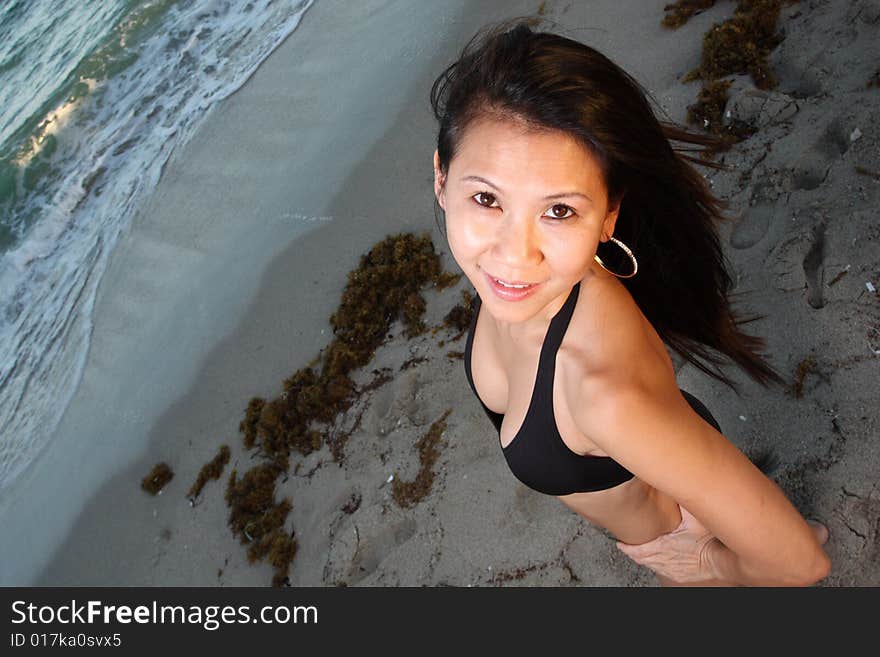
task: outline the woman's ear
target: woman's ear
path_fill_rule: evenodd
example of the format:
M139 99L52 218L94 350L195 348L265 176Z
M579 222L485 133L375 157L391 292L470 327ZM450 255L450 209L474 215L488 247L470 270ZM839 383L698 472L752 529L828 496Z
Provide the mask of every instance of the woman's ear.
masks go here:
M441 172L440 168L439 155L436 149L433 156L434 184L434 191L439 205L445 212L445 201L443 197L445 178Z
M601 240L604 242L609 240L612 235L613 235L622 202L622 198L614 204L611 204L607 213L602 227Z

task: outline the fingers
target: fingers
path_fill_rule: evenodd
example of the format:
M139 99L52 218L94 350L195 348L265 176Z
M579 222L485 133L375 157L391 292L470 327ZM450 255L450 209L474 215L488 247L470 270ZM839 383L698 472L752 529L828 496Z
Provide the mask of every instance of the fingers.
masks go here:
M829 540L830 533L827 527L820 522L810 519L806 519L812 530L813 530L820 545L824 545Z
M628 556L632 560L639 564L643 565L643 561L646 557L646 553L642 548L642 546L632 545L624 544L626 543L617 542L616 544L619 550Z
M657 544L658 538L652 541L637 545L633 545L620 542L616 542L618 549L638 563L642 563L657 554L659 548Z
M626 544L619 541L615 543L619 550L632 557L641 553L640 546Z

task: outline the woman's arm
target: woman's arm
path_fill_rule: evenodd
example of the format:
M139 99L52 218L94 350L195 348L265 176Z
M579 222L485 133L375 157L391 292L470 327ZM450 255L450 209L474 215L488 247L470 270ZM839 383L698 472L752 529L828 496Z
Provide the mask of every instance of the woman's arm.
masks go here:
M734 552L728 548L715 537L709 542L706 555L714 577L746 585L759 586L768 584L760 573L751 573ZM807 586L825 578L829 573L831 563L826 553L822 551L822 563L817 575L808 578L800 583L796 582L793 584ZM817 537L823 531L827 537L827 530L824 526L812 527L820 546L825 542ZM789 582L778 582L783 585L792 584Z
M828 575L830 562L813 531L777 486L760 472L733 444L695 413L678 390L658 391L631 381L612 381L607 377L591 376L583 379L580 399L584 402L575 406L575 419L580 429L610 456L645 482L672 497L695 516L716 539L707 543L703 558L716 578L748 585L809 585Z
M679 526L671 532L663 534L648 542L634 545L618 542L616 546L634 561L653 570L666 585L693 585L726 586L741 584L762 585L764 579L752 581L738 567L735 554L727 548L716 538L684 507L679 506L682 520ZM828 538L828 530L820 523L812 521L811 526L820 544L824 545Z

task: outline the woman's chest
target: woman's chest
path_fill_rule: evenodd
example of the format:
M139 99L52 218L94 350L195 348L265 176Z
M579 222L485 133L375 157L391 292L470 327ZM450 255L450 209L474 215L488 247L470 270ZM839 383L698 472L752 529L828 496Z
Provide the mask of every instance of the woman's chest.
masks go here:
M638 322L644 321L647 327L641 327L634 333L641 336L634 344L619 344L610 336L595 341L606 346L606 350L585 348L584 341L566 335L553 353L542 352L543 341L517 342L506 340L494 331L490 323L478 320L472 343L471 364L472 379L478 396L489 409L504 416L501 426L500 439L502 447L510 446L518 437L527 420L538 416L550 420L569 449L578 455L607 456L580 428L576 418L589 410L590 400L582 398L582 390L596 387L583 385L592 372L607 372L608 367L627 368L632 371L621 374L659 381L674 379L674 371L666 349L654 330L643 316L633 319ZM620 358L611 358L613 351Z

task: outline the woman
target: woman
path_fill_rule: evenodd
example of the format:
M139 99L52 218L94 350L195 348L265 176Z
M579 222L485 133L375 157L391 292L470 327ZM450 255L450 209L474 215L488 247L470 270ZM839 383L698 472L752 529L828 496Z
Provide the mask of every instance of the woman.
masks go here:
M479 299L464 357L469 383L498 430L504 457L517 477L536 490L559 497L571 509L617 536L620 550L654 570L663 585L809 585L827 576L831 564L821 545L828 537L824 525L807 523L776 486L722 435L716 421L698 399L679 389L664 341L691 363L736 390L709 349L728 356L761 384L783 381L756 351L764 342L740 331L726 296L730 286L715 226L722 206L684 157L673 150L669 140L707 145L712 140L657 121L639 84L604 56L581 43L549 33L534 32L522 21L480 33L434 83L430 99L440 127L434 165L436 198L444 213L451 253L476 290ZM611 264L614 247L624 256Z

